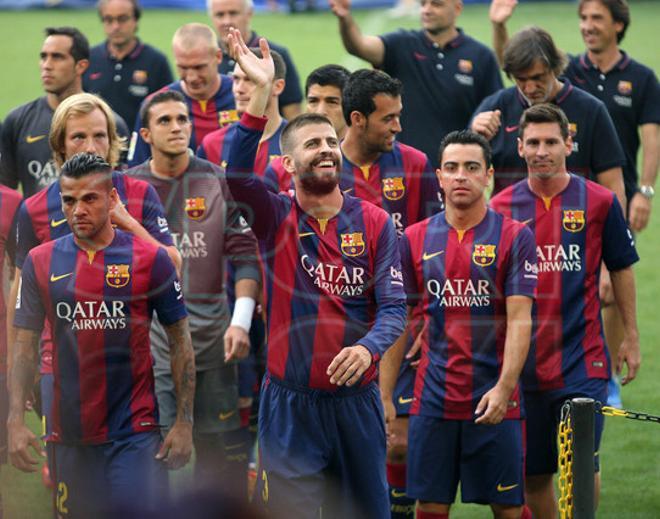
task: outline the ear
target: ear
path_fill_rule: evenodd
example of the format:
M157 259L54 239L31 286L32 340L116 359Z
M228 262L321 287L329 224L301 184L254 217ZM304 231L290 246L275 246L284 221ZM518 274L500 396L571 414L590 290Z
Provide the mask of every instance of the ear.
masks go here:
M444 188L442 184L442 170L439 168L438 167L435 171L436 176L439 184L442 190L444 191Z
M152 144L150 140L150 130L147 128L142 127L139 131L142 138L147 144Z
M82 76L89 67L90 63L88 59L82 59L75 63L75 70L77 75Z
M276 79L273 83L273 85L271 89L271 95L274 96L280 96L283 91L285 87L285 80L283 79Z
M110 192L109 198L110 200L110 209L111 211L122 201L120 201L118 193L115 187L113 187Z
M494 175L494 169L492 165L490 166L489 166L486 172L486 174L489 184L492 179Z
M565 146L566 156L567 157L572 154L573 148L573 140L571 135L569 135L565 142Z
M517 138L517 143L518 155L522 158L524 158L523 151L523 143L520 137Z
M285 154L286 155L282 155L282 164L285 170L286 171L290 174L294 176L295 176L295 167L294 163L293 158L291 155Z
M366 120L366 117L360 112L355 110L350 113L351 126L356 127L363 127Z

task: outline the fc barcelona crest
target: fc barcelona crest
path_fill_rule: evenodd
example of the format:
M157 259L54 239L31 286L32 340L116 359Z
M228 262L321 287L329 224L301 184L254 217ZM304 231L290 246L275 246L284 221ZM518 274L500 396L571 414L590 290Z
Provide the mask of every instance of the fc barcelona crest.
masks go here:
M341 240L341 249L343 254L347 256L352 257L360 256L364 253L366 248L365 243L363 239L363 233L350 233L346 234L341 234L340 238Z
M106 282L110 287L117 288L121 288L125 286L130 282L129 264L112 264L106 266Z
M218 112L218 120L220 126L224 126L238 121L239 119L237 110L228 110Z
M618 82L617 88L620 94L625 95L631 95L633 90L632 83L629 81L623 81L623 80Z
M148 76L148 72L145 70L135 70L133 73L133 82L141 85L146 83L147 81Z
M493 264L496 258L496 245L484 244L475 244L472 255L472 259L475 264L484 267L491 266L489 265Z
M387 199L393 201L401 199L405 193L405 185L402 177L393 177L389 178L382 179L382 188L383 196Z
M472 73L473 68L473 64L471 60L461 59L459 59L458 64L459 71L465 74L469 74Z
M562 223L565 230L575 233L582 231L584 228L585 223L584 210L564 210L563 213Z
M578 130L577 123L575 123L569 122L569 133L571 137L575 137L577 133Z
M206 208L205 205L205 197L196 197L194 198L186 198L185 203L185 211L189 218L195 220L199 220L204 216Z

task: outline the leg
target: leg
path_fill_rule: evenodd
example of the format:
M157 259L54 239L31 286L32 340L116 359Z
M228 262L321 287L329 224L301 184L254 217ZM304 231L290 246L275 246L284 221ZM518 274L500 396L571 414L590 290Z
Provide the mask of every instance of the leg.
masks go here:
M556 519L558 512L557 502L554 490L553 479L553 474L543 474L541 475L528 475L526 478L526 486L525 491L526 501L529 505L533 513L534 519Z
M515 506L503 505L491 504L491 508L495 519L520 519L523 507L521 506Z

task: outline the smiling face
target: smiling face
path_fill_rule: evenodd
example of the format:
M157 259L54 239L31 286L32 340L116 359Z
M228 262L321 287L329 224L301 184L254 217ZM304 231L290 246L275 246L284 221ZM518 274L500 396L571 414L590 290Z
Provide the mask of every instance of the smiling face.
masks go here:
M464 210L484 201L484 193L492 177L493 169L486 165L482 148L477 144L450 144L444 149L441 159L441 167L436 171L441 186L445 194L445 201L448 207L452 207Z
M462 10L462 2L459 0L421 0L420 20L423 29L427 31L432 35L436 35L454 27L457 18L460 14Z
M392 151L396 135L402 131L400 120L402 109L401 96L394 97L380 92L373 97L376 110L366 117L358 112L353 112L353 116L352 125L361 131L361 138L368 152L381 153Z
M525 127L522 135L518 140L518 153L526 161L529 174L541 179L549 179L566 171L566 159L572 151L572 140L570 136L563 138L559 123L530 123Z
M581 5L579 14L580 20L580 30L584 43L588 50L597 54L617 45L617 34L623 30L623 23L614 21L611 13L607 7L597 0L585 2Z
M283 155L283 164L286 170L293 175L296 189L301 189L310 194L320 196L331 193L339 183L339 176L341 169L341 153L337 136L333 127L329 124L309 124L296 130L292 137L295 143L291 153Z
M218 68L221 58L221 51L218 49L214 49L207 45L202 45L186 48L175 43L173 46L173 52L178 73L186 88L187 93L193 98L197 100L207 100L211 98L215 92L219 83Z

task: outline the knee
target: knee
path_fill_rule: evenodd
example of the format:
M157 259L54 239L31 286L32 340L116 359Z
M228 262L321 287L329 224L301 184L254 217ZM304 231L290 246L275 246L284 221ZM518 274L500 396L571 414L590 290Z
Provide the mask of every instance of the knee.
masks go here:
M544 474L542 475L527 476L525 480L525 489L526 493L531 494L542 494L553 490L553 474Z

